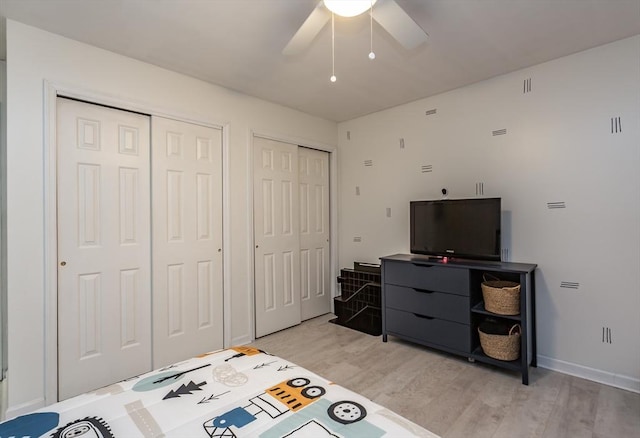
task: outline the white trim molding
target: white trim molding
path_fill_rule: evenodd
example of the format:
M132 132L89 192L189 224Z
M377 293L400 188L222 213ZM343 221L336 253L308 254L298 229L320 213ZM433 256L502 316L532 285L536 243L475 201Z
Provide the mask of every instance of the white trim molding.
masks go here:
M38 398L10 408L6 411L5 420L9 420L16 417L30 413L47 405L44 398Z
M57 348L58 344L57 331L57 196L57 159L56 124L56 101L58 90L55 85L45 80L43 93L44 125L43 152L43 179L45 184L43 201L44 205L44 258L43 262L44 272L44 325L45 329L44 342L44 361L45 365L43 405L48 405L58 401L58 365Z
M640 379L635 378L628 376L612 373L548 357L544 356L538 355L537 362L538 366L544 368L581 378L589 380L636 393L640 393Z
M223 190L222 199L222 230L223 234L222 238L223 258L223 346L226 348L230 347L231 337L231 321L232 309L231 304L232 298L231 267L232 249L231 234L231 208L230 201L231 197L230 170L230 156L229 125L225 124L222 128L222 186Z

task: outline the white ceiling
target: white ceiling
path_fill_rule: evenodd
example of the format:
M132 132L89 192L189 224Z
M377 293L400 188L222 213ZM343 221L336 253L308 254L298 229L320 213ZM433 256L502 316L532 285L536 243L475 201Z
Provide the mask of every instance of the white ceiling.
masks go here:
M330 24L325 27L305 52L295 57L285 57L280 53L319 0L0 0L0 15L77 40L334 121L343 121L476 82L640 33L640 0L396 0L399 5L431 36L429 43L411 51L405 50L377 24L373 23L374 62L368 59L370 38L368 15L336 21L336 83L331 84L331 41Z

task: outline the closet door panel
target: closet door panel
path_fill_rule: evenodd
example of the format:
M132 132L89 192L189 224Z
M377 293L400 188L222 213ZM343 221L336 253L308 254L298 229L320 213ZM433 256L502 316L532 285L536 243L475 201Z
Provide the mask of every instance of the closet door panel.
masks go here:
M298 151L299 159L300 211L300 236L301 270L301 303L302 321L331 312L331 301L330 292L331 282L330 263L329 192L329 153L308 148L300 147Z
M152 120L153 234L153 329L154 338L153 367L161 367L223 346L222 261L222 130L154 116Z
M150 146L149 117L137 114L58 97L56 126L57 138L58 308L58 383L60 400L146 372L151 369L150 220L149 152Z
M298 146L254 136L254 189L255 289L255 319L256 337L260 337L301 323L300 290L300 258L298 176Z

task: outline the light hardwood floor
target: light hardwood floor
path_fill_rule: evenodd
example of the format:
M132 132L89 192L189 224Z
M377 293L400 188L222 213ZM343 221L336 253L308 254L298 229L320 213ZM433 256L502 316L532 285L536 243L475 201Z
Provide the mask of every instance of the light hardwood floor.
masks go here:
M329 323L333 315L327 315L304 322L300 325L256 340L252 345L293 362L343 386L357 392L444 437L502 437L509 438L532 437L549 437L640 438L640 395L582 379L540 368L531 368L529 386L522 385L519 374L478 363L469 363L466 359L428 349L390 337L386 344L382 339Z

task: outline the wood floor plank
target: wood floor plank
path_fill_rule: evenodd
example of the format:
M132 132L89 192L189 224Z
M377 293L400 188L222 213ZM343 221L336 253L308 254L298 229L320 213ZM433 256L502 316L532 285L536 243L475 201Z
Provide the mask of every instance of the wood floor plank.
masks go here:
M555 403L553 412L544 432L544 436L551 436L560 438L565 437L569 438L592 437L594 429L598 395L602 385L575 377L569 376L562 381L559 396Z
M506 410L502 421L492 438L512 438L514 429L518 431L518 437L525 438L537 438L544 437L545 426L550 418L559 395L561 382L565 376L548 370L534 369L536 377L529 386L521 385L516 388L510 405Z
M594 433L594 437L640 437L640 397L636 394L630 392L607 386L603 386L600 391L597 403L597 412L595 420Z
M511 405L517 388L513 383L512 377L497 373L493 373L487 380L482 390L444 435L446 437L493 436L505 417L507 410Z

